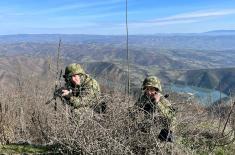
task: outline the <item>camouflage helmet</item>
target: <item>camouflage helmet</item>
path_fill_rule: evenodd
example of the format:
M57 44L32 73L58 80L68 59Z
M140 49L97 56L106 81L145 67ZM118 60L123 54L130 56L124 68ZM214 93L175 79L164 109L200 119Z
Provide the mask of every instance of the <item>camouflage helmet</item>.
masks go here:
M84 70L82 68L79 64L73 63L69 65L65 68L65 73L64 78L67 78L73 76L71 75L81 74L85 74Z
M160 91L162 91L160 79L155 76L149 76L146 78L145 79L143 82L143 85L142 86L144 90L147 86L149 86L153 87L159 90Z

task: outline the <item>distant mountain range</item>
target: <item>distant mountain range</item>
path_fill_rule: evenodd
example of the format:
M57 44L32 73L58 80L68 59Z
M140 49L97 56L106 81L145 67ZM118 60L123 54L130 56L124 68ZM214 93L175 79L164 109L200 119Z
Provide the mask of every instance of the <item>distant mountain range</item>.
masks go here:
M192 70L161 70L156 72L153 75L159 76L163 83L167 84L174 83L191 85L199 87L221 90L223 93L230 94L231 92L235 92L235 67L233 68L208 69ZM18 56L14 57L10 56L11 57L0 57L0 84L1 88L13 88L20 85L21 82L24 82L24 79L35 77L39 80L46 80L47 74L55 73L55 64L51 64L51 69L49 69L49 64L48 60L40 58L36 58L25 56ZM101 82L101 84L110 87L123 87L126 83L126 71L119 67L120 66L110 62L92 62L90 63L82 64L86 71ZM145 77L150 73L148 70L136 68L132 68L130 74L131 72L131 79L132 87L136 88L140 88L142 82Z
M129 47L130 61L133 67L141 68L146 67L150 70L169 70L173 69L182 70L188 69L186 70L209 68L224 68L231 67L235 66L235 54L234 50L209 50L187 49L162 49L150 47L138 47L130 45ZM125 46L121 45L114 45L107 43L67 43L63 43L61 47L61 52L63 58L66 63L73 62L79 62L81 63L99 61L114 62L120 64L126 63L126 51ZM56 57L58 45L57 43L33 43L28 42L22 43L0 44L0 55L6 56L25 55L41 57Z
M235 35L235 30L215 30L213 31L209 31L204 33L204 34L215 35Z
M187 34L167 34L145 35L129 35L129 42L130 46L150 48L167 49L189 49L212 50L226 50L235 49L235 34L233 30L220 30L216 31L212 31L204 33ZM120 45L124 46L126 42L126 36L124 35L110 36L112 35L96 35L64 34L21 34L17 35L0 35L0 43L20 43L24 42L45 43L58 43L61 37L63 43L76 44L78 43L83 44L111 44L114 46L120 46Z
M130 68L132 86L139 86L144 78L148 75L156 75L160 77L163 83L180 83L215 89L221 90L227 94L234 89L235 47L235 35L221 35L221 34L229 31L215 31L201 34L179 35L159 35L137 36L130 36L129 44ZM17 85L19 75L38 75L41 77L47 73L48 65L48 60L55 62L58 48L58 39L62 38L61 54L64 65L74 62L81 63L87 71L100 80L116 82L116 84L125 84L127 67L126 58L126 40L125 36L110 36L88 35L51 35L43 34L41 35L20 35L0 36L0 85L3 87L13 85ZM220 35L209 35L214 33L220 33Z

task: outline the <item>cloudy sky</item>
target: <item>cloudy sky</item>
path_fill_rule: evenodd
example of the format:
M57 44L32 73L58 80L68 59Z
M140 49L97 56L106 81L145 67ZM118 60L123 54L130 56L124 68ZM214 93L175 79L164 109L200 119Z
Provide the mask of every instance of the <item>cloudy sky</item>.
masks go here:
M11 34L52 34L56 33L73 34L102 34L107 35L125 34L125 0L0 0L0 35ZM193 33L204 32L214 30L235 30L235 0L128 0L128 25L130 34L145 34L168 33Z

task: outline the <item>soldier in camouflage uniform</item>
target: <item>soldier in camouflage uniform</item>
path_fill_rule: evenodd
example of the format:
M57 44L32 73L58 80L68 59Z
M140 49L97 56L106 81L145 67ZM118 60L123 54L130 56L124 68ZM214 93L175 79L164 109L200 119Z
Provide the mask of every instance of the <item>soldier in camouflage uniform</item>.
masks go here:
M173 122L175 118L175 113L173 108L171 104L161 93L162 90L160 81L157 77L153 76L149 76L143 81L143 85L142 86L143 92L142 94L138 100L135 105L137 107L141 110L144 111L144 122L140 123L143 127L141 128L147 132L147 131L153 123L150 125L150 123L147 122L154 122L154 124L161 128L161 131L158 138L163 141L172 141L172 134L171 127Z
M86 74L82 68L79 64L74 63L69 65L65 68L65 73L63 77L64 77L66 83L65 84L65 89L62 89L62 96L66 99L68 104L74 107L75 111L79 116L81 118L82 113L87 112L92 113L91 110L96 104L97 102L97 97L99 96L100 92L100 88L98 82L87 74Z

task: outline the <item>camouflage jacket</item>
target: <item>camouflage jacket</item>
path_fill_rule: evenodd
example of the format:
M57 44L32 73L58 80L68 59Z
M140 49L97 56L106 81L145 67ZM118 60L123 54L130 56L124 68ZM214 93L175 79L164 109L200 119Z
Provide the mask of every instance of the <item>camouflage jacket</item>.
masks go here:
M135 104L135 106L136 106L142 109L140 110L144 110L144 111L148 117L149 118L160 119L162 123L163 122L164 122L163 124L168 127L171 126L175 119L175 112L170 102L161 94L159 95L161 96L159 102L154 102L156 101L150 100L152 99L145 94L143 94Z
M67 103L75 108L86 107L90 107L94 105L97 100L98 97L100 93L100 87L97 81L89 76L90 75L84 74L84 79L81 84L82 85L75 86L71 85L68 81L66 84L67 89L72 90L72 94L64 98L69 102Z

